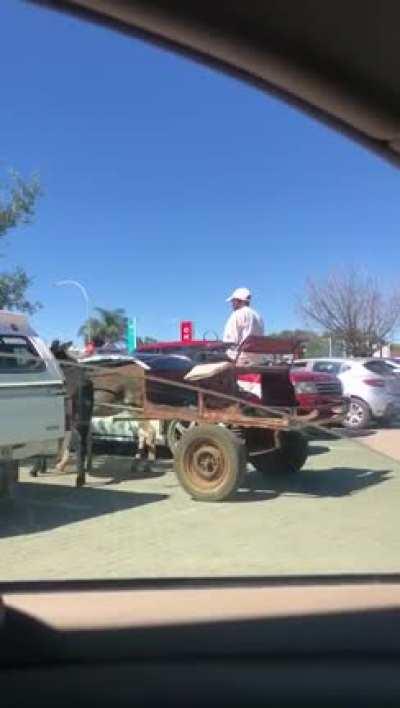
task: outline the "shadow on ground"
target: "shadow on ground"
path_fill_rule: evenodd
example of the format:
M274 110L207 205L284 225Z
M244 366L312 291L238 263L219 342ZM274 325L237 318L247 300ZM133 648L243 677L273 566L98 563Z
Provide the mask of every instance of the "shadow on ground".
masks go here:
M145 460L135 460L132 456L114 455L105 455L101 456L94 456L93 461L93 469L86 476L88 486L95 484L102 486L117 485L126 481L157 478L164 476L170 469L173 463L171 458L157 458L157 462L149 462ZM55 462L43 473L39 473L40 478L48 477L50 480L53 475L59 476L61 474L55 470ZM74 457L66 469L65 474L76 476L76 461Z
M318 445L313 444L309 446L309 453L308 451L309 456L311 456L328 453L332 451L331 450L328 446Z
M157 459L157 463L150 463L144 460L135 460L131 458L117 457L112 457L108 456L101 459L95 459L93 469L90 473L90 478L97 478L104 486L113 485L117 485L125 481L144 479L158 478L163 476L171 469L171 460L163 459Z
M342 438L347 439L353 439L364 438L374 436L377 432L377 430L373 428L364 429L360 430L353 430L344 428L336 431L341 434Z
M137 447L135 443L119 442L115 442L103 440L95 440L93 446L93 452L94 456L102 456L107 455L124 458L128 458L132 459L135 455L137 451ZM160 445L157 448L157 458L162 459L170 459L173 457L167 447Z
M364 438L375 435L377 431L371 428L359 430L353 430L345 428L331 428L327 427L323 429L310 426L306 428L305 433L310 441L332 441L340 439Z
M120 511L137 508L144 505L165 500L169 495L160 493L124 492L86 487L78 489L62 485L43 482L39 484L19 482L15 499L1 499L0 504L0 538L4 538L41 532L84 520Z
M374 470L362 468L335 467L322 470L309 470L305 469L297 472L285 474L263 474L255 471L249 472L245 479L242 487L231 501L236 502L273 499L285 494L323 498L329 497L338 498L352 495L384 482L391 478L391 470Z

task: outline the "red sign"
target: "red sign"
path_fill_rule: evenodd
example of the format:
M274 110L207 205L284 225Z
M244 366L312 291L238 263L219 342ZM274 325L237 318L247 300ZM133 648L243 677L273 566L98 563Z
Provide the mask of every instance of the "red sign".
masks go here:
M193 339L193 329L194 331L193 322L191 321L182 321L180 325L181 337L181 341L184 342L191 342Z

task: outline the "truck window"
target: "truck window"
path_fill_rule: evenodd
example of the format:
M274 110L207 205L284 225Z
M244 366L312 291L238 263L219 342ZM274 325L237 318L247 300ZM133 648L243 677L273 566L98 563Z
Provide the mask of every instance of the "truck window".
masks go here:
M0 373L13 373L36 372L45 369L45 364L29 341L26 338L18 336L0 336Z

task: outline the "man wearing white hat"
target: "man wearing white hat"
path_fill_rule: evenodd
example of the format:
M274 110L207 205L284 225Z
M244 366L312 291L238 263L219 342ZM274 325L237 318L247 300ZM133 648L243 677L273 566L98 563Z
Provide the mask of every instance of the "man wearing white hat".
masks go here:
M262 318L255 310L250 307L251 293L249 289L243 288L237 288L227 300L227 302L231 302L233 310L225 325L223 340L225 342L234 344L238 347L246 339L250 336L264 336L264 324ZM235 358L236 352L230 349L227 353L231 358ZM245 356L250 359L248 355Z

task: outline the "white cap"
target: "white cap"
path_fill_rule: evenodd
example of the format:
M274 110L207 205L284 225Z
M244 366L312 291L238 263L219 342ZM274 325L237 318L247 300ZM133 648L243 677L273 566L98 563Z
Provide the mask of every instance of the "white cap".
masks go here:
M245 288L241 287L243 288L238 288L234 290L232 294L227 300L227 302L229 302L236 299L242 301L248 301L251 297L251 293L249 289Z

